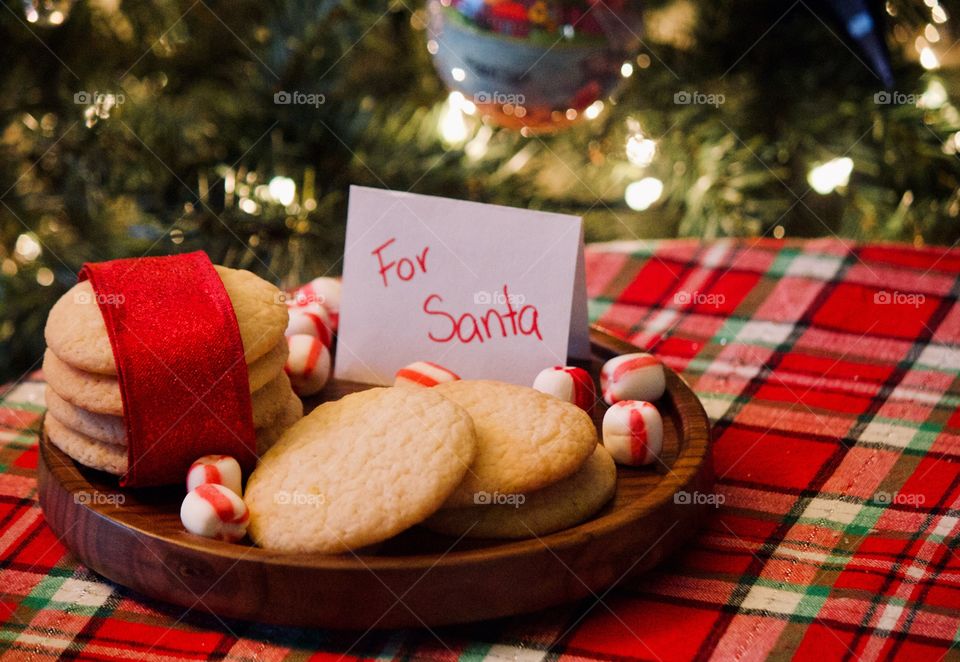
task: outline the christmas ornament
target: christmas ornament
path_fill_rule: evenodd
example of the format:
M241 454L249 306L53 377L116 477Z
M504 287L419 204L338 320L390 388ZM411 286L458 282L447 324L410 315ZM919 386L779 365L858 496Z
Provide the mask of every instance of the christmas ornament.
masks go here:
M451 90L462 93L468 113L475 110L502 125L539 132L555 130L584 118L593 119L603 110L603 102L634 69L628 64L638 47L641 21L638 3L621 0L430 0L427 5L430 14L428 47L440 76Z

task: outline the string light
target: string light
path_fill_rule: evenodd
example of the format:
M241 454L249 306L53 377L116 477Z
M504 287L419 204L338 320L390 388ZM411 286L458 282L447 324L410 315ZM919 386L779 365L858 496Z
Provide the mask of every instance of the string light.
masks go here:
M654 177L647 177L640 180L633 182L626 187L625 194L625 202L632 209L639 211L643 211L647 209L657 201L661 197L664 187L662 181Z
M270 180L268 187L269 196L284 206L290 205L295 200L296 186L294 180L287 177L277 176Z
M626 154L629 161L633 164L642 167L648 166L654 159L656 152L657 144L654 140L647 138L638 132L633 134L627 139L626 146Z
M621 75L625 78L629 78L634 72L634 68L632 63L628 62L624 62L621 67Z
M25 262L31 262L37 259L42 253L41 245L32 233L23 233L18 236L15 245L15 254Z
M54 274L48 267L42 267L37 271L36 280L38 284L45 287L51 285L54 281Z
M830 160L811 169L807 176L807 180L811 187L818 193L824 195L831 193L837 188L847 185L853 169L853 161L848 157L841 157Z
M929 109L937 109L943 106L948 100L948 95L946 90L942 84L937 80L931 80L926 89L921 96L918 106Z
M584 117L589 120L594 120L600 115L604 108L604 104L602 100L598 100L594 102L584 110Z
M482 126L475 137L465 145L464 152L471 160L476 161L482 159L487 153L489 141L493 135L493 130L488 126Z
M939 61L936 55L929 46L924 46L920 51L920 57L919 59L921 66L928 70L938 69L940 65Z
M439 132L443 141L451 145L457 145L463 143L469 135L469 129L464 114L465 99L461 93L455 91L450 94L440 113Z

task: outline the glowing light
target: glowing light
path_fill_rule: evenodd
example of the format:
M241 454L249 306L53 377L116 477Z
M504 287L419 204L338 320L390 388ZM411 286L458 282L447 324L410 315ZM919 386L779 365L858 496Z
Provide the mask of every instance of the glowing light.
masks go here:
M927 24L924 30L924 35L927 40L932 43L936 43L940 40L940 36L939 32L933 24Z
M239 208L244 212L248 214L256 214L258 211L258 206L255 201L250 198L243 198L238 204Z
M482 126L475 137L465 145L464 150L465 154L472 160L476 161L482 159L486 154L488 150L488 145L494 131L488 126Z
M633 182L626 187L625 194L625 200L627 205L632 209L639 211L643 211L647 209L661 197L664 188L662 180L652 177L649 177Z
M642 167L648 166L653 160L656 153L657 143L653 140L645 137L639 133L635 133L628 138L626 145L626 154L629 161L635 165Z
M476 112L476 105L471 101L467 99L463 98L460 104L460 110L464 113L468 115L473 116Z
M46 267L42 267L37 271L36 278L37 283L42 286L47 286L51 285L54 281L54 276L53 271Z
M621 75L625 78L629 78L634 72L634 68L632 63L628 62L624 62L621 67Z
M931 80L921 97L918 105L923 108L936 109L944 105L948 100L948 95L946 90L942 84L936 80Z
M923 47L920 52L920 63L926 70L931 70L939 68L940 64L938 59L933 51L930 47Z
M932 18L936 23L941 24L946 22L948 18L946 11L939 5L932 8L931 13Z
M15 245L15 253L22 261L31 262L35 260L41 255L42 251L40 243L32 233L23 233L18 236Z
M836 158L812 168L808 174L807 181L816 192L823 195L829 194L839 187L847 185L853 169L853 161L848 157Z
M600 115L604 108L604 103L599 100L594 102L584 110L584 117L589 120L594 120Z
M454 80L458 82L464 81L466 77L466 73L463 69L458 67L451 68L451 74Z
M271 198L272 198L284 206L288 206L294 201L296 192L296 186L294 181L288 177L276 176L269 181L268 190Z
M438 129L441 137L447 144L456 145L462 143L468 138L469 131L462 107L465 100L462 94L458 92L453 92L449 96L441 112Z
M568 108L565 113L566 120L572 121L576 119L578 114L576 110L572 108Z
M33 23L37 22L39 19L39 15L37 11L34 7L29 7L26 11L26 18L28 22Z
M48 15L48 20L51 25L58 25L62 24L65 19L64 13L55 10ZM38 283L39 281L39 273L38 275Z
M439 45L436 40L430 39L427 44L427 49L429 53L434 55L438 53L439 49Z

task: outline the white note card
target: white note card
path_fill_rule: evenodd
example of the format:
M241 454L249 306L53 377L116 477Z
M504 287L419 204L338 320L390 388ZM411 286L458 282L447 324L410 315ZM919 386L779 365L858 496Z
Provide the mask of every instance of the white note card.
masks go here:
M589 357L582 223L580 217L355 186L350 191L335 375L339 379L390 385L397 370L414 361L430 361L444 366L465 379L494 379L529 386L539 371L547 367L567 364L567 357Z

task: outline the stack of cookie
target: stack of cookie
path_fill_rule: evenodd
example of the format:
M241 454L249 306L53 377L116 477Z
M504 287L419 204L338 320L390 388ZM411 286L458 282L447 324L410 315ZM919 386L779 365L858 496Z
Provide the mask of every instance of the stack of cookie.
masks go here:
M410 386L371 389L321 405L292 427L262 459L249 479L244 497L250 513L250 536L256 544L276 551L338 553L376 544L418 523L448 535L487 538L519 538L539 536L576 525L600 510L613 496L616 480L615 464L604 447L598 444L598 432L589 415L577 406L530 388L490 381L452 381L429 388Z
M431 389L465 409L476 424L478 453L464 480L448 498L441 509L423 523L427 528L443 534L475 538L527 538L544 535L576 525L599 511L613 496L616 483L616 464L606 448L598 443L597 429L589 415L580 407L533 389L499 382L464 380L441 384Z
M47 381L45 430L50 441L75 460L87 466L121 476L127 469L127 444L123 405L112 348L96 296L89 282L83 281L74 286L52 307L45 330L47 348L42 367ZM292 390L284 369L288 351L284 334L288 313L279 290L250 272L215 266L235 310L247 365L258 451L263 452L273 444L284 430L303 416L302 404Z

